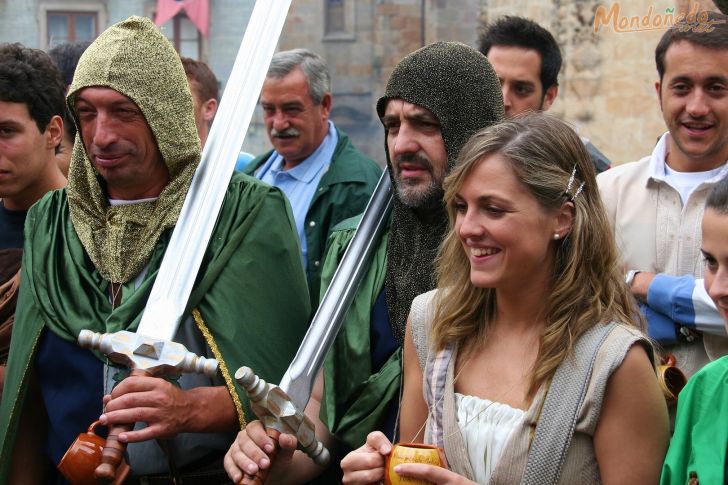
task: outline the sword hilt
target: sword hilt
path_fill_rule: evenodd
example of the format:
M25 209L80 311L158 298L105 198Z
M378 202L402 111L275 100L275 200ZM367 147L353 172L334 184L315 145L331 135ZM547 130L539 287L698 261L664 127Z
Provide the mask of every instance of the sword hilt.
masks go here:
M78 342L81 347L101 351L116 363L129 367L131 376L146 376L157 377L188 372L199 373L212 377L217 373L218 362L214 359L205 358L188 351L185 346L174 342L158 340L126 331L111 333L99 333L84 329L79 333ZM127 445L117 439L121 433L130 431L134 428L133 424L119 424L110 426L107 440L102 453L102 461L95 471L95 478L101 483L115 483L118 468L124 459L124 455Z
M120 331L113 333L99 333L84 329L79 333L78 342L82 347L101 351L108 356L110 360L133 369L143 369L155 375L172 375L182 373L197 373L212 377L216 375L218 367L217 360L199 356L187 350L184 345L174 342L155 339L131 332L125 331Z
M109 426L108 436L103 448L101 458L101 462L95 470L94 475L97 481L104 484L108 484L115 483L117 476L117 472L124 459L124 454L126 450L127 444L119 440L119 436L122 432L126 432L130 431L134 428L134 424L119 424ZM152 376L146 370L134 369L130 372L130 376Z
M299 448L303 451L319 466L326 467L330 461L330 453L316 436L314 423L301 410L297 409L290 398L279 386L271 385L260 378L248 367L243 366L235 372L235 379L245 390L251 402L251 406L258 417L268 430L275 430L278 434L283 433L294 435L297 439ZM277 435L274 440L276 448L278 444ZM272 463L273 456L269 455Z

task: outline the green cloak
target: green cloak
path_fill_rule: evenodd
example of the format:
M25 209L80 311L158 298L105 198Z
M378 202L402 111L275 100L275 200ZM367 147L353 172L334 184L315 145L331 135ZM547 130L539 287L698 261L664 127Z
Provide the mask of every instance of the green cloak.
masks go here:
M241 365L251 366L265 381L278 382L295 354L306 329L310 310L306 281L300 259L300 252L289 206L283 193L245 175L236 174L228 187L223 206L207 249L186 310L187 315L196 307L210 332L206 340L220 360L220 367L234 401L241 402L246 420L253 417L243 390L229 376ZM166 231L156 244L148 265L148 270L139 288L112 311L107 292L108 282L101 276L86 254L70 220L66 192L64 188L48 194L30 210L27 220L21 287L0 415L0 430L4 430L0 452L0 483L5 483L10 468L14 443L39 337L46 326L58 329L55 333L68 340L75 339L78 326L99 332L132 331L137 327L171 233Z
M401 382L401 349L394 352L378 372L374 373L371 366L370 322L372 308L384 287L387 263L387 244L390 232L384 232L375 253L350 307L335 341L326 358L324 366L324 391L321 406L321 419L332 434L352 448L358 448L366 439L367 434L380 426L390 400L398 394ZM328 288L341 259L355 233L356 228L361 216L342 222L332 234L322 273L322 296Z
M693 474L704 485L725 483L726 455L728 448L728 357L723 357L707 365L692 377L686 386L680 393L674 431L662 470L661 485L687 484Z

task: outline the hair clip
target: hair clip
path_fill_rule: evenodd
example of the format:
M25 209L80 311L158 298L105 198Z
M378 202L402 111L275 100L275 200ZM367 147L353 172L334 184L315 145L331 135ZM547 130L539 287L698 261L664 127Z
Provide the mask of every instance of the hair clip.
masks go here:
M576 197L582 192L585 185L585 182L582 182L577 190L574 195L570 197L570 200L573 202Z
M576 163L573 168L564 193L568 195L574 181L576 173Z

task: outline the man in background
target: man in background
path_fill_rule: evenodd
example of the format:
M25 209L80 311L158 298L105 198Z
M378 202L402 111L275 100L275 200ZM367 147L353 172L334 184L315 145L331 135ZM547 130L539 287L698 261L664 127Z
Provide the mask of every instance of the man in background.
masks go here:
M5 364L7 360L20 276L20 266L24 241L24 226L28 209L48 192L66 186L66 180L56 161L56 155L62 143L65 107L65 89L58 70L46 53L17 44L0 44L0 395L2 391Z
M483 30L479 42L479 50L488 57L501 82L504 104L507 117L513 117L529 111L547 111L555 101L558 94L558 76L562 63L562 56L558 45L552 34L545 29L529 19L513 16L505 16ZM610 168L610 163L606 156L587 140L582 138L598 174Z
M213 120L217 111L219 94L218 81L214 74L207 65L203 62L186 57L181 57L182 63L184 68L192 95L195 121L200 139L201 145L204 148L210 129Z
M91 42L89 41L77 41L73 42L64 42L50 49L48 54L59 69L64 84L67 91L72 82L76 66L82 54ZM76 126L70 113L67 109L64 116L64 136L56 157L61 171L65 177L67 177L71 156L76 134Z
M655 55L658 77L655 86L660 108L668 130L659 140L652 153L639 161L621 165L600 175L597 182L625 264L625 279L647 319L649 335L676 358L678 367L689 377L709 362L728 353L728 341L722 319L705 291L702 279L705 263L701 254L701 222L706 198L712 187L728 173L728 15L709 13L712 31L695 30L687 23L678 24L666 31L656 47Z
M333 227L343 220L363 212L381 173L381 168L354 147L346 134L337 128L329 118L333 103L328 68L320 56L306 48L275 53L262 89L260 100L266 129L274 149L252 160L245 172L284 191L293 210L313 305L317 305L320 283L321 267L327 240Z

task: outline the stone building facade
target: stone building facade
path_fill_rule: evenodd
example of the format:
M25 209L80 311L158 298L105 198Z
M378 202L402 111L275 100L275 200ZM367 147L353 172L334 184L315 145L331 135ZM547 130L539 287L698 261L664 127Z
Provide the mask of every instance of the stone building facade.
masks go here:
M464 0L456 2L441 0L294 0L279 45L280 50L304 46L319 52L328 61L332 76L334 99L333 119L352 136L357 146L380 162L384 161L382 129L376 117L374 106L392 69L403 56L424 44L439 40L456 40L475 47L481 22L490 22L504 15L519 15L531 18L552 32L563 49L564 63L560 76L560 93L550 111L570 122L582 136L588 138L616 164L638 159L650 152L656 140L665 130L654 86L657 76L654 61L654 49L664 30L633 32L618 32L603 26L595 33L594 24L595 13L600 4L608 9L618 2L620 16L643 16L649 11L656 13L688 11L694 3L699 10L717 10L710 0L674 0L670 1L638 0L615 2L588 0ZM334 24L340 31L330 32L332 9L340 22Z
M594 28L595 13L600 6L610 10L616 3L620 16L627 17L662 14L668 11L716 10L711 0L425 0L293 0L278 46L279 50L307 46L327 59L331 73L334 104L331 118L348 133L359 148L384 165L383 133L374 107L393 68L403 56L425 44L439 40L452 40L475 46L480 26L504 15L519 15L531 18L552 32L561 46L565 61L560 76L560 93L550 111L572 123L581 136L588 138L616 164L637 159L650 152L656 140L665 129L653 84L657 77L654 61L654 48L664 30L633 32L615 32L611 25ZM48 48L44 39L46 13L51 10L93 10L98 12L98 31L130 15L153 16L156 0L0 0L0 41L21 42L31 47ZM201 40L199 58L209 64L224 86L251 12L254 0L210 0L210 36ZM242 149L256 154L270 148L259 111L258 109Z

